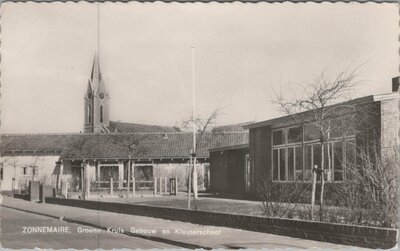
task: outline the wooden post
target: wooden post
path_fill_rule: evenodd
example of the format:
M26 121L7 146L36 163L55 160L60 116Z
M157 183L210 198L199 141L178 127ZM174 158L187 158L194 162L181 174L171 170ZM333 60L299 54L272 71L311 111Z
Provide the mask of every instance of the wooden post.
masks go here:
M112 199L113 195L113 179L111 176L110 181L110 196Z
M160 195L163 195L163 188L162 181L162 177L160 177L159 180L160 184L159 185L160 191Z
M130 163L130 155L129 158L127 165L127 189L126 200L128 200L130 189L131 176Z
M58 178L57 183L57 192L58 194L61 189L62 183L63 167L63 163L61 159L60 163L59 174L57 178Z
M87 165L85 165L85 179L86 183L85 190L85 195L86 193L85 199L89 199L90 193L90 185L89 170L88 171L89 166Z
M154 195L157 195L157 177L153 177L153 188L154 186L153 191Z
M132 195L135 196L136 190L135 176L134 173L135 173L134 170L134 161L131 161L130 163L130 167L129 167L131 170L132 187Z
M39 187L40 192L39 192L41 196L40 201L41 203L45 203L45 199L44 188L44 184L40 184Z
M319 166L315 165L313 170L312 171L312 190L311 207L311 220L314 220L314 212L315 198L316 182L316 171L318 167Z
M97 177L97 187L100 188L100 166L98 162L96 163L97 175L96 179Z
M175 195L177 195L178 191L178 180L176 175L175 177Z
M82 195L84 198L84 172L83 165L82 163L81 172L81 183L80 181L81 185L81 189Z
M164 194L167 195L168 194L167 183L167 177L164 177L164 190L165 188Z
M65 198L68 198L68 182L66 179L63 184L64 185L63 190L64 190L63 195L64 193Z

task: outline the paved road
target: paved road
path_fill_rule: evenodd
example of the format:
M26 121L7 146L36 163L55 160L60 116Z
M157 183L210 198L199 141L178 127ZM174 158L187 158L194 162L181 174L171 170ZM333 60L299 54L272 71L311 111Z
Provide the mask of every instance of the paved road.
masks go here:
M275 248L293 248L297 249L314 248L326 250L327 249L342 249L351 247L331 243L308 240L264 233L224 227L212 226L196 224L185 222L133 215L114 213L110 212L58 205L50 204L44 204L26 201L9 197L5 197L1 209L7 211L10 207L15 209L26 210L36 213L49 215L57 218L62 216L66 219L80 224L98 226L104 228L111 227L124 229L126 233L132 232L132 227L135 230L143 230L147 232L136 232L136 236L144 238L153 238L153 241L158 240L161 242L149 242L155 246L149 246L149 248L153 247L162 248L166 244L170 244L182 247L193 248L193 246L211 248L266 248L270 249ZM135 248L134 244L138 241L131 241L125 239L130 237L122 235L118 237L125 241L116 241L108 235L108 239L99 238L106 249L122 247L126 243L126 247ZM2 221L7 221L10 225L16 219L23 218L18 216L11 218L6 214L1 214ZM79 235L70 245L78 245L78 243L83 236ZM17 224L31 225L36 223L23 220ZM48 221L50 219L62 224L66 224L53 219L45 217ZM73 238L67 238L67 244L69 244ZM67 237L64 233L61 237L56 237L61 239ZM94 248L99 247L94 240ZM16 233L21 235L21 228ZM7 247L6 242L2 245ZM90 236L86 239L91 240ZM50 244L53 239L49 240ZM86 244L84 239L82 242Z
M117 233L111 233L101 229L101 233L78 233L78 228L100 230L91 227L69 223L48 217L7 208L1 208L1 225L0 242L3 248L9 248L16 249L29 248L31 249L36 247L41 248L64 249L68 248L81 249L87 248L92 249L101 248L106 249L119 248L142 249L163 248L176 249L177 247L160 242L156 242L140 238L132 237ZM40 226L53 227L58 227L57 230L61 231L63 230L67 232L55 233L32 233L34 227L42 227ZM59 228L64 226L64 229ZM24 227L26 227L24 234Z

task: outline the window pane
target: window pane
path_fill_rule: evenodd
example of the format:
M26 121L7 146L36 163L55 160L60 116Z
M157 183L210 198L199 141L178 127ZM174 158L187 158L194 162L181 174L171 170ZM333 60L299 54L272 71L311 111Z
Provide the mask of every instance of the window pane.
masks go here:
M280 179L281 181L285 181L286 179L286 149L280 149Z
M294 148L289 148L287 149L288 153L288 179L289 181L293 181L294 179Z
M304 139L305 141L316 140L320 139L320 132L318 128L314 125L312 124L309 124L305 125Z
M322 167L321 166L321 145L317 144L316 144L314 145L313 146L313 166L317 165L318 168Z
M343 172L339 171L335 171L334 174L334 181L343 181Z
M298 146L296 147L295 148L295 169L297 170L301 170L302 172L303 168L303 157L302 146Z
M346 171L345 176L346 174L346 180L348 179L352 180L353 178L352 174L353 174L356 169L356 144L355 140L351 140L346 142L346 169L343 171Z
M273 152L273 180L278 180L278 149L274 149Z
M351 140L346 142L346 166L353 167L355 166L355 162L356 158L355 159L356 153L356 147L355 140Z
M296 170L295 176L295 180L298 181L303 181L303 172L302 171L298 171Z
M312 177L311 178L312 161L312 155L311 148L312 150L312 145L307 145L305 151L305 169L304 180L306 181L310 181Z
M342 165L343 161L342 146L342 142L335 142L334 145L334 170L343 170Z
M289 127L288 134L288 143L294 143L301 142L302 140L302 126L298 126L300 127L290 128Z
M273 145L281 145L285 143L284 136L284 134L282 130L277 130L279 131L274 131L273 134Z

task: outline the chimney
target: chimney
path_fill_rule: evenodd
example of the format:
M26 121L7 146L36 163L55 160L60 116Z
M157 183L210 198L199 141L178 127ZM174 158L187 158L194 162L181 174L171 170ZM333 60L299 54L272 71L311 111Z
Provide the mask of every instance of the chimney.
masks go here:
M393 78L392 79L392 92L399 92L400 82L399 80L400 76L398 76Z

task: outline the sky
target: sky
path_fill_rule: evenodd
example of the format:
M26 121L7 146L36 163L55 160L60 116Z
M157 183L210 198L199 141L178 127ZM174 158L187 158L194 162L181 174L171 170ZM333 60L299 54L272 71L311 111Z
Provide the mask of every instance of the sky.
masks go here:
M317 3L259 3L255 4L233 3L130 3L18 3L6 2L1 5L1 133L70 133L83 131L84 116L84 96L94 55L99 53L101 71L110 94L110 118L115 121L177 126L190 116L192 104L192 56L191 45L195 46L195 61L196 109L199 116L204 117L219 108L221 113L216 122L220 125L252 121L261 121L282 115L271 102L276 92L301 94L307 84L323 71L332 76L345 69L360 66L356 73L360 84L354 92L354 97L391 92L391 78L399 75L399 58L398 49L399 19L397 4Z

